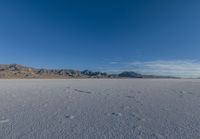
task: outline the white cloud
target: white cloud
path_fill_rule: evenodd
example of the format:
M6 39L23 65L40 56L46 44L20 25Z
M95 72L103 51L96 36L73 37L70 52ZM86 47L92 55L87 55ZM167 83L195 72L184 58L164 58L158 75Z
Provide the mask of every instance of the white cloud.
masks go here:
M160 60L156 61L152 61L144 62L135 61L128 64L128 66L134 70L144 74L164 75L176 76L183 77L200 77L200 61L192 60L173 60L169 61Z

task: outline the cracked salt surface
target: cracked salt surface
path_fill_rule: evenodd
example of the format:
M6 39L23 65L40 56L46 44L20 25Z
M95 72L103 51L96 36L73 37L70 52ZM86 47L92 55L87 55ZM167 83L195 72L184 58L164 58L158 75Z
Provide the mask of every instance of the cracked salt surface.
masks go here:
M200 109L199 105L200 101L200 80L196 80L148 79L132 79L118 80L90 79L72 80L0 80L0 139L57 139L55 138L64 139L130 139L200 139Z

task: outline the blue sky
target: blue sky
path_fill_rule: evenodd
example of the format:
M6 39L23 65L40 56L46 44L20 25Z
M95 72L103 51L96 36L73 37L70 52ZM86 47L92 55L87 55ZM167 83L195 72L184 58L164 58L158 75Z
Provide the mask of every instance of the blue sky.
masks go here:
M0 0L0 63L17 63L35 67L54 68L87 69L111 72L119 72L125 70L137 71L145 74L174 75L192 77L200 76L200 11L200 1L194 0L169 0L165 1L161 0L18 0Z

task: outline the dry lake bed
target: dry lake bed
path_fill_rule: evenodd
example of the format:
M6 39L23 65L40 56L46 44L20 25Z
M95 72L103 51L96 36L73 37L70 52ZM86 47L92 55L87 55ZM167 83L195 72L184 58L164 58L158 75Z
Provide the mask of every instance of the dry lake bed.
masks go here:
M68 80L0 80L0 139L200 139L200 80L172 79L85 79L70 79Z

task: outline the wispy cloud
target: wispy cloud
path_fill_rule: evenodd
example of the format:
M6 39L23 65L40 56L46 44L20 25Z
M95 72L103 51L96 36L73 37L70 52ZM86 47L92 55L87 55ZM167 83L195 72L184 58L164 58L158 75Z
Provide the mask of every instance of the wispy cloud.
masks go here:
M157 61L152 61L144 62L136 61L128 63L127 66L128 67L133 70L137 71L144 74L149 74L162 75L166 75L184 77L200 77L200 61L192 60L173 60L169 61L159 60Z
M125 71L133 71L144 74L155 75L174 76L178 77L193 78L200 78L200 61L196 60L157 60L153 61L138 61L126 62L116 61L110 62L110 66L106 66L101 70L110 73L119 73Z
M112 61L112 62L109 63L111 64L118 64L120 62L116 61Z

